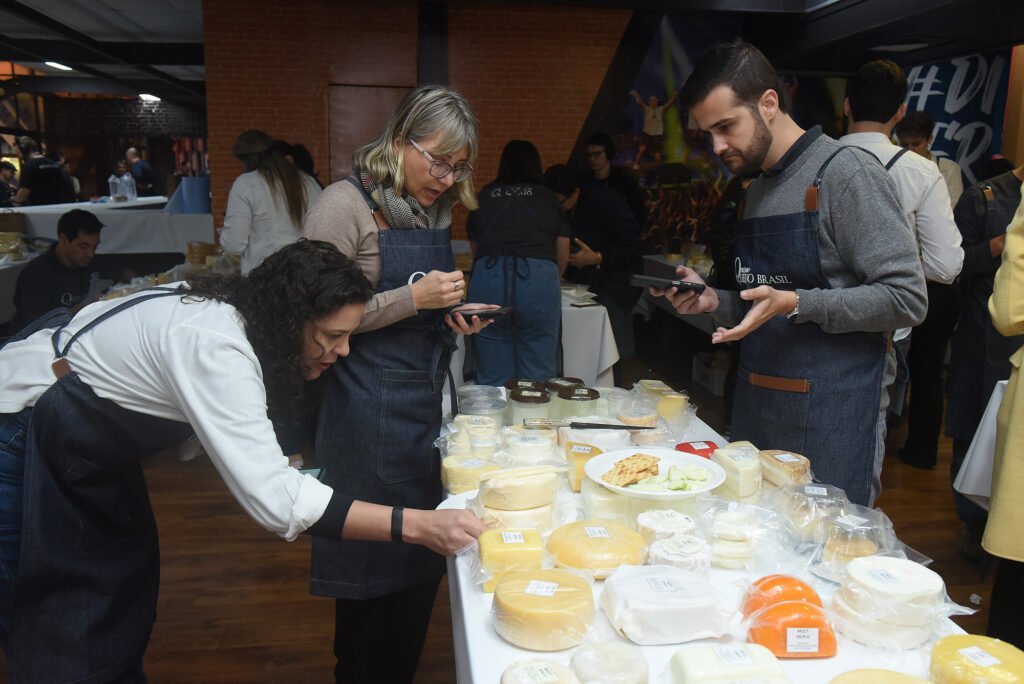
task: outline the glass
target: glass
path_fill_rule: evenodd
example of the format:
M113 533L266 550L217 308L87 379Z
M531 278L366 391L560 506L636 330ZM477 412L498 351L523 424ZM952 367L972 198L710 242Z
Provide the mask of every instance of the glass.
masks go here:
M473 173L472 167L467 164L454 167L449 163L435 159L425 150L421 146L411 139L407 141L426 158L430 162L431 166L429 173L432 177L439 178L443 178L454 172L454 181L459 182L467 180Z

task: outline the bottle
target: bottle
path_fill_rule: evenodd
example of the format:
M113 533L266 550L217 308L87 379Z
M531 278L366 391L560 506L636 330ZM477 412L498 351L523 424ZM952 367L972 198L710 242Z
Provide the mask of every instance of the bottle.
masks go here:
M121 178L121 185L123 193L126 197L127 200L137 200L137 192L134 179L130 173L126 173Z
M109 193L110 200L113 201L120 193L120 183L119 179L115 174L111 174L108 179Z

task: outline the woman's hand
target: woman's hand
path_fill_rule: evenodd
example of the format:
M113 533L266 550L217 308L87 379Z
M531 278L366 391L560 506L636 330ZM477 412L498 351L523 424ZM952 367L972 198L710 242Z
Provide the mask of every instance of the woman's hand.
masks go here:
M411 284L415 310L447 308L459 304L464 293L465 283L462 271L445 272L433 270Z
M406 509L404 515L403 538L406 542L420 544L442 555L452 555L473 542L487 527L473 512L461 509L435 510Z
M664 296L680 314L692 314L713 312L718 308L719 302L718 294L712 287L708 287L700 294L688 289L679 290L673 287L666 290L655 288L648 288L653 296ZM678 266L675 274L685 281L704 284L703 279L693 270L685 266Z
M603 255L599 252L593 250L585 243L577 238L573 240L580 248L577 252L569 254L568 259L569 265L579 268L590 266L599 266L603 261Z
M473 315L468 318L463 316L459 311L463 309L468 310L493 309L501 308L499 305L467 304L445 315L445 323L454 331L459 334L467 335L476 334L493 322L493 319L487 320L482 320L479 316Z
M712 343L719 343L740 340L763 325L767 321L778 315L785 315L792 311L797 305L796 292L779 290L768 286L761 286L741 291L740 298L754 303L739 324L731 329L719 328L712 334Z

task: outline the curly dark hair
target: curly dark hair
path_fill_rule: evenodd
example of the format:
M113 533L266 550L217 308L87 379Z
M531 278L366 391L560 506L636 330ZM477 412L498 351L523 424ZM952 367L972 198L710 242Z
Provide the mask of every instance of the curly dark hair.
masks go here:
M188 279L188 296L214 299L234 306L243 317L246 334L261 365L268 399L270 418L279 426L296 417L304 386L304 369L302 365L306 323L318 320L349 304L364 304L373 296L373 288L355 261L345 256L331 243L313 240L302 240L284 247L269 256L246 276L203 274Z

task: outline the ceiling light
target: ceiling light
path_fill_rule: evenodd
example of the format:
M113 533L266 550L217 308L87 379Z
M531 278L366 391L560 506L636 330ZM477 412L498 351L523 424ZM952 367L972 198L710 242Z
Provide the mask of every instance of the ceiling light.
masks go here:
M161 101L161 98L147 93L143 93L139 95L140 99L147 102L157 102Z
M881 52L902 53L914 51L928 47L930 44L926 42L910 42L906 43L901 43L884 45L880 45L870 48L871 51Z
M72 68L57 62L47 61L45 65L59 70L66 71L71 71Z

